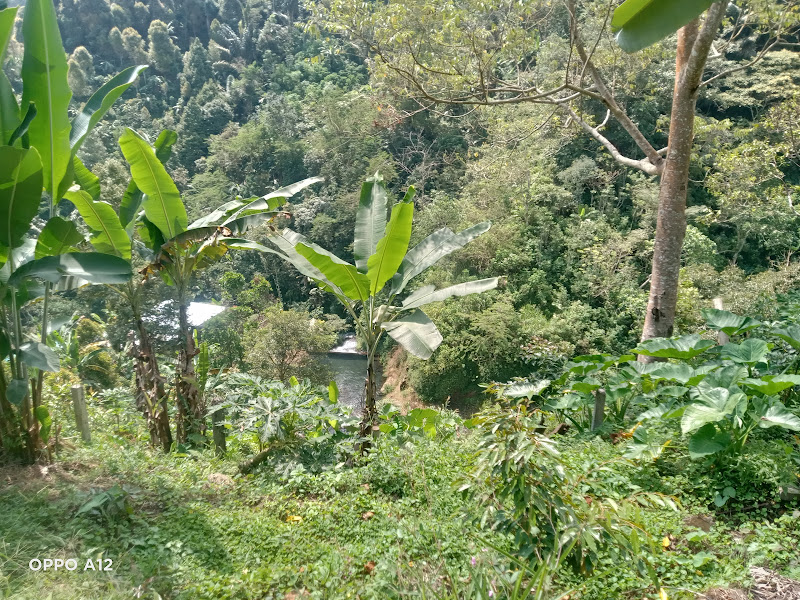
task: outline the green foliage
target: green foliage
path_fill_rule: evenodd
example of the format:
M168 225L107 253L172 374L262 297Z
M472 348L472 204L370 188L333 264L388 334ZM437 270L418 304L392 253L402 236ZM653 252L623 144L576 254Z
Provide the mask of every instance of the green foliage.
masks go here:
M481 438L475 470L471 481L462 487L484 509L480 519L481 525L497 528L512 535L519 556L524 560L556 566L562 561L570 563L576 570L590 573L596 569L603 550L630 556L642 574L655 578L654 568L642 557L642 546L651 543L635 520L636 503L606 503L594 494L602 494L602 485L592 481L592 469L575 474L568 470L553 440L541 435L542 425L536 410L523 401L515 403L488 407L471 420L472 425L479 427ZM670 499L643 494L637 501L644 502L651 501L661 505L674 504ZM540 583L547 588L552 584L548 579Z
M245 328L243 342L245 350L244 359L253 373L272 379L285 382L292 376L302 379L309 379L318 384L325 384L333 378L333 374L320 361L317 357L333 348L336 344L338 333L342 326L338 319L326 319L314 318L309 312L296 310L282 310L278 307L271 307L251 317Z
M228 417L229 427L243 435L255 435L261 449L283 451L296 448L315 457L316 468L322 467L333 444L334 454L328 460L334 460L353 451L352 436L357 420L350 416L350 410L330 397L325 388L312 385L308 379L301 382L294 378L287 384L247 374L232 373L210 381L211 393L224 400L214 406L213 410L226 410ZM277 459L284 461L284 469L288 457L284 456ZM289 459L289 465L296 464Z
M372 425L376 416L375 390L373 379L374 360L380 339L385 332L411 354L428 360L443 339L434 324L421 309L404 304L400 307L395 304L396 296L404 290L407 280L393 286L387 298L378 295L388 281L398 274L408 256L416 257L413 264L419 267L411 278L460 246L449 242L438 232L422 241L419 247L408 250L413 216L413 187L409 188L402 201L393 206L388 222L385 218L388 194L378 173L364 183L357 213L354 240L357 261L356 265L350 264L288 229L268 239L279 250L270 250L315 282L320 288L333 294L352 316L358 333L367 345L368 380L365 412L362 429ZM496 287L500 279L493 277L470 290L483 291ZM440 300L449 296L446 291ZM489 229L487 223L481 230ZM436 296L428 296L432 302Z

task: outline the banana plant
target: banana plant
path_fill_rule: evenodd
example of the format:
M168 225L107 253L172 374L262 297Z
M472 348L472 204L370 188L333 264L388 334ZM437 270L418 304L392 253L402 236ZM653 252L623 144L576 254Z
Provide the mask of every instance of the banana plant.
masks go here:
M615 9L612 19L611 25L616 34L617 42L623 50L630 53L635 52L653 44L673 33L706 11L717 0L627 0Z
M463 283L437 290L434 285L425 285L397 301L410 281L445 256L460 248L490 228L490 222L481 223L456 234L447 228L439 229L409 251L414 207L414 188L410 187L402 200L393 206L387 222L387 190L377 173L363 184L356 216L353 250L355 264L348 263L288 228L267 238L273 247L262 250L278 255L326 291L332 293L351 315L357 329L367 348L367 368L364 415L361 425L361 436L365 438L377 429L377 407L376 353L380 339L385 332L411 354L427 360L443 340L440 332L420 307L452 297L487 291L496 288L500 279L492 278Z
M135 224L142 240L151 253L149 264L142 272L145 279L157 273L166 284L174 288L178 311L180 347L176 372L177 438L179 443L200 442L206 433L205 411L195 371L194 358L198 353L188 320L191 281L195 272L217 262L232 249L259 249L259 244L238 236L250 228L274 219L288 198L322 179L311 178L289 185L259 198L235 199L189 225L185 207L178 190L163 164L164 146L161 135L153 147L145 137L128 128L120 139L120 146L131 172L131 181L122 204L121 212L130 220L127 225Z
M173 443L168 410L168 394L165 389L165 380L161 375L152 340L143 320L143 287L130 277L123 284L108 285L108 289L121 296L132 311L134 327L130 352L134 362L136 399L136 404L143 414L148 426L151 445L161 447L164 452L170 452ZM101 189L98 178L76 160L76 184L65 193L65 198L72 202L83 218L91 233L89 240L96 250L131 260L133 225L125 210L132 198L141 198L141 193L132 181L124 195L119 217L109 204L99 200ZM167 160L172 145L177 138L175 132L165 129L156 142L161 160Z
M0 341L1 358L8 361L10 378L0 372L0 444L5 454L31 462L40 457L48 436L50 418L47 407L41 404L44 371L59 370L58 357L46 346L50 296L55 291L71 289L91 283L121 283L130 277L130 262L118 256L80 251L85 242L74 222L55 215L55 208L80 174L81 164L76 154L90 132L112 105L131 85L145 66L132 67L123 71L100 88L70 121L68 110L72 94L67 81L68 67L52 0L30 0L26 3L22 29L24 48L22 71L23 90L21 100L16 97L5 73L0 73L0 264ZM26 304L42 298L42 320L38 340L24 333L19 312ZM0 8L0 65L14 30L18 8ZM31 233L31 223L38 213L45 192L44 226L36 238Z

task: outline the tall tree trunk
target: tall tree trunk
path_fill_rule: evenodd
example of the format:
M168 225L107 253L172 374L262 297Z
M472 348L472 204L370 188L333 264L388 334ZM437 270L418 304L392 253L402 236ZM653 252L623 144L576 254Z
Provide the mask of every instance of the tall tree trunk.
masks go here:
M200 391L197 385L194 363L194 357L199 353L195 345L188 319L188 308L184 292L179 294L178 302L179 308L179 332L181 345L178 358L177 372L176 393L178 408L178 441L185 444L191 434L195 434L203 436L206 430L204 412Z
M641 340L672 336L676 311L682 248L686 229L686 218L685 214L697 95L711 44L724 16L726 2L717 2L708 11L702 30L699 30L698 19L679 29L674 92L671 115L667 156L661 177L657 225L655 239L649 298ZM653 358L640 356L641 361L650 362Z

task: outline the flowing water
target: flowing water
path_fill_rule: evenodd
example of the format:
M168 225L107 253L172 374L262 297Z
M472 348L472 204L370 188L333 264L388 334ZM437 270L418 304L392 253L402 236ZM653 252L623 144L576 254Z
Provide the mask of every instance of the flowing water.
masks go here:
M335 380L339 389L340 397L340 402L356 409L363 409L367 360L366 355L358 350L356 338L352 335L348 335L343 341L343 343L326 354L323 360L335 373ZM378 378L380 388L380 372Z

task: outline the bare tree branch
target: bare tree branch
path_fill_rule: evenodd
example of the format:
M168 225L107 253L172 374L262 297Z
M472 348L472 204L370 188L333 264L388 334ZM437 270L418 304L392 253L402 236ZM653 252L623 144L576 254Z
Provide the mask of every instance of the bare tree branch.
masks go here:
M574 0L567 0L567 7L570 14L570 27L572 40L579 55L584 63L584 67L590 74L601 99L620 124L631 137L638 147L642 150L652 166L661 169L662 158L655 149L616 101L613 95L607 86L602 76L587 53L578 31L576 9Z
M572 120L580 125L589 135L602 144L615 160L622 165L638 169L653 177L659 175L661 170L659 166L653 165L648 159L640 160L630 158L621 154L614 144L599 132L599 127L593 127L587 123L571 108L566 104L562 104L562 108L567 112Z

